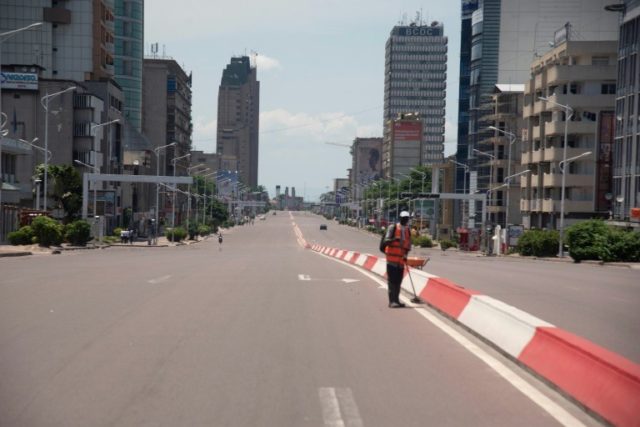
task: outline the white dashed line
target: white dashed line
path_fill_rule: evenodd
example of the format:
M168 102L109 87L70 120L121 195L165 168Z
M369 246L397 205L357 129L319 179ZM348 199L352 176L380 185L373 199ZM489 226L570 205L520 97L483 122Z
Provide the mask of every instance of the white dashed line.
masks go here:
M152 284L156 284L161 283L170 279L171 277L171 275L165 275L167 276L163 276L149 280L148 279L148 283Z
M363 425L359 412L351 391L349 388L338 388L324 387L319 389L319 396L322 408L324 426L329 427L362 427Z

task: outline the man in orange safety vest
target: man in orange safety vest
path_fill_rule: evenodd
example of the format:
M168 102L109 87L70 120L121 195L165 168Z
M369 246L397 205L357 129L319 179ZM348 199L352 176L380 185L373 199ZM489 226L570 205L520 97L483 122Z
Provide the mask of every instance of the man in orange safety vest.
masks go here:
M384 240L384 251L386 255L387 266L388 286L389 308L400 308L406 305L400 302L399 296L408 254L411 249L411 233L409 223L410 213L404 210L400 214L400 222L396 224L392 224L387 228Z

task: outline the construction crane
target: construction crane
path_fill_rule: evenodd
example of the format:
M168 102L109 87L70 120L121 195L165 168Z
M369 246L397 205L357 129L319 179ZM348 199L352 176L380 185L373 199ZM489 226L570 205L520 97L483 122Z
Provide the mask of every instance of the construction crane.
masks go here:
M330 142L325 142L325 144L339 146L351 148L352 146L353 145L340 143Z

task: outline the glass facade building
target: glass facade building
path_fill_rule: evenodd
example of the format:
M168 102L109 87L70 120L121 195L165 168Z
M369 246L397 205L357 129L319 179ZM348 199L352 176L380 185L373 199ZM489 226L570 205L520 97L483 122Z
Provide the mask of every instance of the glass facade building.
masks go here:
M115 0L115 79L122 88L125 96L124 114L125 118L137 131L141 131L142 119L142 85L144 42L144 0Z

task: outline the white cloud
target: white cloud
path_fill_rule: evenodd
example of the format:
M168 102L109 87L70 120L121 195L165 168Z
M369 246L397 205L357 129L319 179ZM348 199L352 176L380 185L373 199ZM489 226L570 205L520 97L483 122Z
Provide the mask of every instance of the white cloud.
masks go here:
M266 71L274 69L283 69L280 63L277 59L271 58L265 55L258 53L256 58L257 66L259 71Z
M210 119L200 116L194 119L193 144L193 149L200 150L207 152L215 152L216 148L217 119Z

